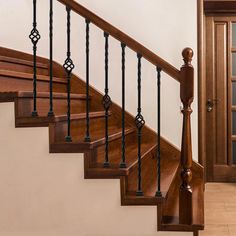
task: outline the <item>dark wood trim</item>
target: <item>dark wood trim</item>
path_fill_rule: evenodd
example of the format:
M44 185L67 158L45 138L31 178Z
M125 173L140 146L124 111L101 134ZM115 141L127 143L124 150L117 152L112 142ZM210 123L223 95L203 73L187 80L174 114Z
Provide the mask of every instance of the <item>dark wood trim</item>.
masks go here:
M206 99L205 96L205 79L206 81L205 72L205 37L204 26L205 22L204 7L204 0L198 0L197 3L197 22L198 40L197 45L198 43L198 160L201 165L205 166L206 153L205 148L205 121L206 117L205 104Z
M17 97L22 98L32 98L33 96L33 92L29 91L20 91L17 93ZM72 93L71 96L71 98L72 100L77 99L82 100L86 100L86 94L76 94ZM67 94L65 93L60 93L54 92L53 94L53 98L58 99L67 99ZM38 92L37 94L37 98L49 98L50 96L49 92Z
M91 22L104 31L108 33L116 39L121 42L125 44L130 48L136 52L139 53L146 59L151 63L156 66L158 66L162 68L162 70L179 82L180 80L180 71L163 59L154 53L126 34L115 27L86 8L75 1L73 0L58 0L58 1L67 6L71 8L72 10L86 19L90 20Z
M180 164L181 172L181 185L179 191L179 220L180 224L191 225L193 221L192 188L191 189L192 173L192 161L193 163L192 154L191 127L191 115L192 111L191 107L194 97L194 69L191 63L193 56L193 51L189 48L184 49L182 54L184 59L184 64L181 68L180 98L183 105L182 113L183 115L182 140L181 149L181 160Z
M236 13L236 1L232 0L204 0L204 7L205 13Z

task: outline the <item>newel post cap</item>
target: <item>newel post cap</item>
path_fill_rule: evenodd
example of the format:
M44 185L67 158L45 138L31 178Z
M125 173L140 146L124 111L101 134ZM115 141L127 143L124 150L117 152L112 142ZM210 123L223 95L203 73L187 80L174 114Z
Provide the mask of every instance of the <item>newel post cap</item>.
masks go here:
M191 63L194 53L192 49L188 47L186 48L182 51L182 53L183 59L186 65L191 65Z

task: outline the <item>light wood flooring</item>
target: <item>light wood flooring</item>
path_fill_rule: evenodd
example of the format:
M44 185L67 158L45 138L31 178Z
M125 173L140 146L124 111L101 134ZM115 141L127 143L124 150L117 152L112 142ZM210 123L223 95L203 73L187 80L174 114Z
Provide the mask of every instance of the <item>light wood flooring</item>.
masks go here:
M202 232L200 232L200 236L236 236L236 184L230 183L206 183L205 200L205 230Z

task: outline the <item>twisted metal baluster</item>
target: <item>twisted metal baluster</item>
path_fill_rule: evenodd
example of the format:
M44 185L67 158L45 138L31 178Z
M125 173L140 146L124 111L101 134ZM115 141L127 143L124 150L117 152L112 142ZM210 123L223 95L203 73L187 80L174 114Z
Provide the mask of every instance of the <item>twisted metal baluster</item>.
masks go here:
M50 62L50 95L50 108L48 114L49 118L50 117L54 116L53 107L53 0L50 0L50 4L49 19L49 39L50 43L49 47L50 53L49 52Z
M138 188L136 194L136 196L143 196L142 185L142 175L141 170L142 172L141 163L141 145L142 129L145 124L145 122L143 117L141 114L141 61L142 55L138 53L137 55L138 59L138 107L137 111L138 113L135 119L135 123L138 131Z
M68 7L66 7L67 15L67 58L65 61L63 66L67 74L67 82L68 80L67 87L67 103L68 108L67 115L67 122L68 124L67 135L65 138L66 142L72 142L71 134L71 100L70 95L71 91L71 87L70 83L71 79L71 74L73 70L75 67L71 58L70 43L71 40L70 39L71 29L70 31L71 25L71 9Z
M29 38L30 38L33 45L33 62L34 66L33 71L33 107L32 116L34 117L38 116L37 109L37 71L37 44L41 37L38 30L37 29L37 1L35 0L33 0L33 28L31 32L30 33Z
M156 197L162 197L161 188L161 134L160 136L161 130L161 92L161 73L162 69L158 67L157 68L157 188Z
M120 164L120 168L126 168L125 151L125 51L126 45L123 43L121 43L122 53L122 160Z
M90 22L87 18L86 21L86 133L85 142L89 142L91 141L90 136L90 120L89 113L90 109L89 105L89 26Z
M108 45L109 47L108 42L109 34L105 32L104 31L105 43L105 94L103 98L103 104L105 111L105 161L103 165L105 169L106 168L110 167L108 153L109 140L108 131L108 123L109 109L112 103L111 100L110 96L108 94L109 91L108 86Z

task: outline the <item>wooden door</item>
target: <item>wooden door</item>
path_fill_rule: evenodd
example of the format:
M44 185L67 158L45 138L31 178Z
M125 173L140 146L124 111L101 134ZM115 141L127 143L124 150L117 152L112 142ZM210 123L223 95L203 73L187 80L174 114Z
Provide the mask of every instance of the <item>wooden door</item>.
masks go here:
M236 182L236 17L222 16L207 16L206 19L206 112L206 173L207 181L226 182Z

